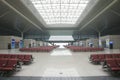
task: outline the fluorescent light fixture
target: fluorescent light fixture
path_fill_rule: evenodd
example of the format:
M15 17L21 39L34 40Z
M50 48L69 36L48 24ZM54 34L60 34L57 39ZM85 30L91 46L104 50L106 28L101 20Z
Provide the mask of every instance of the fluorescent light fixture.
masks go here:
M91 0L31 0L31 1L36 9L37 9L39 13L42 17L43 19L46 23L47 24L75 24L82 13L86 7L87 5L90 1Z
M50 36L49 41L74 41L74 40L72 36Z

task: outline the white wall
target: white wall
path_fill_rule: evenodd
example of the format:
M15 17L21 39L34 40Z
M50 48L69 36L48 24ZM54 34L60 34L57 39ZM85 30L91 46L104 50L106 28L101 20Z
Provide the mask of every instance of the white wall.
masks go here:
M86 42L86 47L89 47L89 43L93 43L93 47L99 47L99 41L100 40L96 39L90 38L92 39L87 39Z
M24 47L29 48L27 47L36 47L37 45L36 46L36 41L32 39L24 39ZM33 43L34 43L34 44L33 45ZM31 45L32 46L30 46L30 45Z
M31 47L35 47L44 46L48 46L48 42L38 41L36 41L32 39L24 39L24 47L29 47L29 44L31 44ZM34 46L33 44L34 42Z
M86 47L86 40L80 40L82 41L78 41L77 45L80 46Z
M115 49L119 49L120 47L120 35L110 35L110 41L114 42L113 43L113 48Z
M108 42L105 44L108 44L107 46L109 47L109 43L109 42L113 42L113 48L116 49L120 49L120 35L106 35L108 36L104 36L100 38L102 42L103 41L104 41Z
M8 43L11 43L11 36L0 36L0 49L8 49Z
M11 43L11 39L15 39L16 42L18 42L22 39L20 37L12 36L0 36L0 49L8 49L8 43Z

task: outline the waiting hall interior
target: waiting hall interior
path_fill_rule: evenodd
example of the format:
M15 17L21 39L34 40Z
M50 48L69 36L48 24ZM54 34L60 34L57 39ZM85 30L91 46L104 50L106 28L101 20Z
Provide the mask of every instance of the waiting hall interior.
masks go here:
M0 0L0 80L120 80L120 22L120 0Z

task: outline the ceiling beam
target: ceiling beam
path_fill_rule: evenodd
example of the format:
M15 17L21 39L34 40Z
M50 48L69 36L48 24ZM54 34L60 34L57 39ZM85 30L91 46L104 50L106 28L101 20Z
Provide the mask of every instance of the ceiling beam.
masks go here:
M8 14L10 12L8 11L4 13L5 14L0 15L0 19L1 18Z
M10 8L21 16L25 19L32 24L41 31L42 31L42 28L41 28L28 18L25 16L19 11L10 4L4 0L1 0L2 2Z
M111 7L119 0L113 0L110 4L101 11L89 21L79 29L81 31L83 29L92 22L102 14Z
M120 13L117 12L113 10L111 10L111 12L119 16L120 16Z

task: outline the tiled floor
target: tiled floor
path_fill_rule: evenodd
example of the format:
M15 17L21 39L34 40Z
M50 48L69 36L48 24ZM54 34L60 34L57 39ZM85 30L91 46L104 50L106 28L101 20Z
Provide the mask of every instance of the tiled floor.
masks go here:
M104 76L99 76L85 77L38 77L24 76L16 76L14 77L0 77L0 80L120 80L120 78L118 77Z
M66 49L56 49L54 50L53 51L49 53L41 52L31 52L33 53L27 52L20 52L17 50L7 51L9 50L0 50L0 53L9 53L9 54L13 53L32 54L34 58L35 58L33 63L29 65L23 65L22 70L18 72L17 72L13 75L14 77L17 76L26 77L24 76L29 77L27 76L32 77L77 77L75 78L80 77L95 77L102 76L107 77L111 75L109 73L102 70L102 66L100 65L94 65L89 62L89 58L88 60L90 54L95 53L111 53L109 52L115 53L119 53L120 51L120 50L116 49L117 50L108 50L106 49L105 51L101 52L71 52L70 50ZM76 80L81 80L81 79L73 79ZM48 79L44 79L42 80L46 80ZM40 80L39 78L38 80ZM58 78L57 80L59 80ZM86 80L88 79L84 79ZM82 80L85 80L83 79Z

